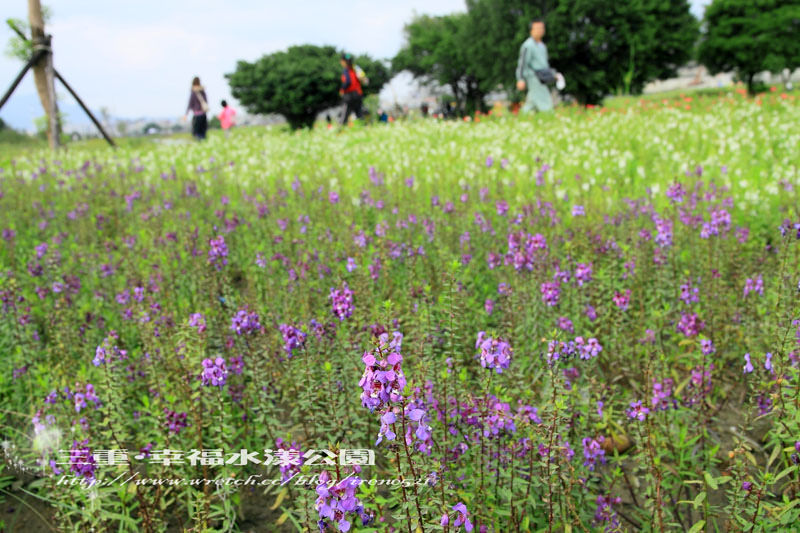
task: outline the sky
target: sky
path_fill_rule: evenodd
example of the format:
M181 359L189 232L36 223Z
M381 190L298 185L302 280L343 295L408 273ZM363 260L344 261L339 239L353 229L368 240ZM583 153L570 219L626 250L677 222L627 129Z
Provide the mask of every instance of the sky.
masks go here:
M135 118L146 117L177 118L185 112L192 76L199 75L207 93L213 112L222 98L232 101L224 74L234 71L237 59L251 61L294 44L329 44L356 54L366 53L379 58L391 58L403 46L403 26L416 14L440 15L465 10L464 0L231 0L140 0L134 1L68 0L43 0L53 14L46 32L53 34L54 60L56 68L94 111L105 106L114 117ZM33 125L16 124L26 116L24 107L35 107L38 101L30 73L0 113L0 117L16 127L29 130ZM5 91L23 64L3 54L0 58L0 90ZM2 18L27 19L27 0L3 0ZM404 99L413 88L407 78L395 81L381 93L384 100ZM4 23L0 29L0 44L4 52L12 31ZM694 14L700 15L708 0L690 0ZM57 87L57 93L71 100L64 90Z

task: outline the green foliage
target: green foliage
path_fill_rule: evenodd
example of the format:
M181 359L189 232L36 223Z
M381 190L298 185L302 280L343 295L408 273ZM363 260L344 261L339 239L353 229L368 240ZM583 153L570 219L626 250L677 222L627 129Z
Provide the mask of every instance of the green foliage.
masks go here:
M704 21L705 33L698 52L700 61L713 73L735 70L740 78L746 82L750 96L755 93L754 76L761 71L779 72L785 68L793 69L800 65L800 5L796 0L715 0L706 8Z
M30 136L12 129L0 118L0 143L17 144L22 144L30 141L31 140Z
M5 53L7 57L18 59L23 62L27 62L31 56L33 48L32 43L19 37L15 32L8 41ZM15 28L26 35L30 35L30 27L27 21L21 19L11 18L7 18L6 23L11 29ZM52 18L52 11L49 6L41 5L42 17L46 26Z
M553 0L545 0L534 2L522 0L467 0L468 14L467 31L469 38L466 43L472 67L482 91L487 93L500 87L515 93L515 71L521 45L529 35L529 22L536 18L542 18L553 10L556 4ZM550 54L551 40L556 37L548 36L544 38Z
M473 38L469 33L468 23L470 19L467 14L453 14L442 16L418 16L404 27L406 43L392 61L392 69L396 72L406 70L425 82L434 82L450 88L460 109L470 101L474 107L479 107L484 93L481 89L474 71L477 64L476 58L469 53L468 44Z
M760 104L732 93L692 101L628 100L626 109L587 110L574 107L529 119L502 114L457 123L428 120L348 130L337 136L324 129L288 135L279 128L240 128L228 141L216 130L205 143L163 144L125 138L117 151L84 144L53 154L43 150L0 159L0 230L4 230L0 258L0 426L38 478L25 488L53 507L56 529L66 531L297 531L318 529L315 484L195 486L112 481L131 476L128 466L98 465L97 478L105 483L90 489L57 481L79 481L73 470L54 476L47 460L85 437L91 450L170 450L273 451L279 438L303 449L374 448L377 464L363 467L362 479L421 481L420 485L362 485L356 495L376 519L365 526L353 519L351 532L440 531L441 516L464 502L477 531L595 531L610 525L597 519L598 497L624 498L606 509L627 530L788 530L800 513L795 444L799 429L796 325L799 246L792 227L783 239L776 227L786 218L797 219L797 99L768 94ZM361 404L362 354L374 348L377 328L403 332L402 369L407 380L397 407L396 439L375 445L380 415ZM137 479L282 480L278 465L162 463L132 456ZM574 338L556 327L561 315L572 319L575 336L596 337L605 349L595 358L546 361L547 340ZM486 264L490 252L506 255L512 233L541 233L548 245L531 269ZM514 349L510 365L501 375L481 368L474 342L478 330L507 338ZM430 454L403 442L410 419L402 414L411 400L429 412L434 446ZM593 279L582 286L566 280L557 307L544 304L540 289L556 268L577 274L576 263L593 264ZM645 421L632 420L624 413L637 398L652 409L653 381L673 380L665 410L653 409ZM204 386L198 378L204 358L226 357L229 370L223 387ZM352 315L342 320L333 315L329 290L346 282L354 294ZM583 441L602 437L621 441L588 469ZM262 329L241 336L230 328L237 309L257 311ZM308 336L290 358L279 324L295 324ZM702 226L724 207L732 220L720 235L702 238ZM706 322L700 337L687 337L675 327L690 311ZM299 472L345 477L350 470L309 460ZM101 402L76 411L76 391L90 381ZM224 236L229 256L219 268L210 262L210 239ZM670 247L654 242L655 219L672 220ZM49 452L32 418L63 434ZM763 273L763 294L741 295L746 278ZM699 301L689 304L678 298L684 282L699 287ZM614 305L614 292L633 289L629 309ZM170 430L166 411L186 414L186 426ZM707 391L693 376L699 366L712 374ZM743 352L751 352L756 372L742 375ZM678 181L686 197L674 202L664 193ZM702 356L700 338L714 339L716 353ZM773 399L772 414L758 415L763 396ZM91 363L101 343L108 358L100 367ZM189 322L193 312L205 316L203 330ZM509 405L486 408L487 393ZM774 354L772 372L764 365L767 350ZM597 318L586 317L586 304L596 305ZM491 314L484 310L487 297L496 301ZM585 206L585 216L573 216L575 205ZM524 413L533 406L540 421Z
M548 47L553 67L562 72L567 80L566 93L571 94L581 103L599 104L606 95L616 93L639 94L646 83L656 79L670 77L676 73L676 69L690 59L698 33L698 21L690 14L688 0L643 0L613 3L600 0L568 0L560 3L547 17Z
M300 45L291 47L287 50L266 55L252 63L239 61L234 72L226 75L233 95L249 112L259 114L277 113L283 115L294 129L312 126L317 115L322 111L340 103L341 98L339 94L341 67L339 62L340 52L331 46ZM388 80L389 70L382 62L361 54L354 61L365 70L370 82L364 89L366 94L377 93Z
M468 0L468 13L441 17L418 16L406 28L407 43L392 63L395 69L408 69L417 77L426 77L445 85L464 84L469 97L476 98L499 88L509 91L512 99L519 99L515 86L515 69L521 44L529 35L529 21L542 17L546 23L546 38L551 66L564 74L567 81L565 92L584 104L598 104L606 95L617 93L638 94L648 81L674 75L677 68L690 59L698 33L698 21L690 14L688 0L636 0L628 2L608 2L604 0L574 0L527 2L520 0Z

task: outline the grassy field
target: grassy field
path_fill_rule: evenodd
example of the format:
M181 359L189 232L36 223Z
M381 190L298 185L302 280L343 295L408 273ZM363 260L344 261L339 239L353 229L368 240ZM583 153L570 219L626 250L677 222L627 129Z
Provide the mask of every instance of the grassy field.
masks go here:
M76 531L646 531L789 530L800 520L800 248L799 101L777 90L752 100L733 92L610 100L605 107L526 117L500 113L454 122L423 120L292 133L280 128L242 128L228 139L213 131L206 142L130 140L114 151L97 142L77 143L53 156L39 147L0 150L0 397L7 480L0 483L8 502L29 502L4 518L7 526Z

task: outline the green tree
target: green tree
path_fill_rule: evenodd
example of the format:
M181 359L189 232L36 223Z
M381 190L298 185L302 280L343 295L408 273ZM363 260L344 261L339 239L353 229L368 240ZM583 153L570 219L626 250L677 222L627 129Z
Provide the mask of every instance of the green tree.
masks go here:
M468 15L463 13L443 16L417 16L404 27L405 44L392 61L392 68L395 73L406 70L424 83L436 83L450 88L460 108L468 107L481 108L484 93L474 72L476 62L468 55L467 44L469 39L468 28Z
M714 0L706 9L704 18L705 32L699 47L698 55L701 62L713 73L733 70L746 83L749 95L755 94L754 76L761 71L777 72L785 68L793 69L800 65L800 4L797 0Z
M504 87L514 95L514 74L520 46L528 36L529 22L536 17L544 19L547 33L545 37L551 66L564 74L567 80L566 93L571 94L581 103L599 103L609 93L639 93L648 81L673 75L679 67L691 58L694 45L698 37L699 23L690 13L688 0L631 0L624 2L609 2L605 0L468 0L468 50L481 90L485 92Z
M481 90L486 93L499 89L506 89L512 99L517 100L519 96L515 87L515 73L520 47L529 34L529 22L536 18L545 18L555 7L555 0L541 0L536 2L528 0L467 0L468 17L467 32L470 38L466 40L467 51L473 64L472 68ZM545 37L549 48L549 38Z
M254 62L238 61L235 71L226 75L233 95L250 113L259 114L277 113L283 115L292 128L311 127L319 112L339 104L341 100L339 93L341 70L339 59L341 53L331 46L300 45L264 56ZM363 68L369 79L369 84L364 87L365 94L378 93L389 77L389 68L382 62L361 54L355 58L355 63Z

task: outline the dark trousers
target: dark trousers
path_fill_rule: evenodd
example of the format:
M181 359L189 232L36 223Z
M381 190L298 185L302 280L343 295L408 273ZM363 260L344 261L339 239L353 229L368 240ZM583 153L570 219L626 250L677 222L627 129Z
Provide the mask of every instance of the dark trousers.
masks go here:
M363 118L362 101L362 96L355 92L348 92L350 93L345 93L343 97L345 105L345 109L342 118L342 125L346 125L349 117L351 113L355 113L358 119Z
M193 115L192 124L192 135L198 139L201 140L206 138L207 126L208 126L206 114Z

